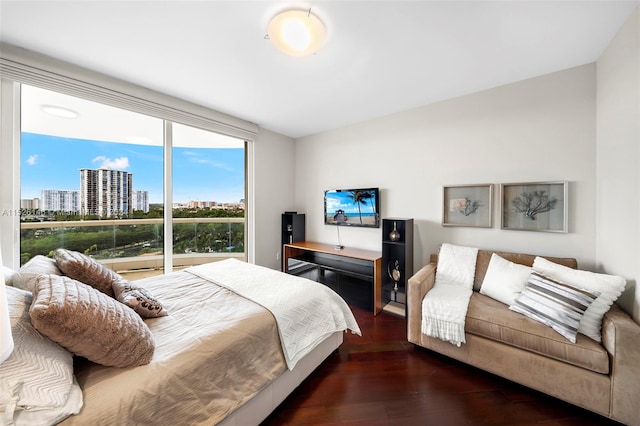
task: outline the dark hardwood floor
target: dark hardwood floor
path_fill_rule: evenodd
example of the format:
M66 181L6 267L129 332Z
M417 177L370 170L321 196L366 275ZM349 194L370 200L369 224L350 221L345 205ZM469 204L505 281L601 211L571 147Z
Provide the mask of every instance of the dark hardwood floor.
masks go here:
M406 320L383 312L375 317L369 312L353 307L354 312L362 331L362 337L345 333L345 341L338 351L334 353L308 378L263 422L263 426L278 425L333 425L337 424L360 425L559 425L619 425L605 418L430 351L417 348L406 340Z

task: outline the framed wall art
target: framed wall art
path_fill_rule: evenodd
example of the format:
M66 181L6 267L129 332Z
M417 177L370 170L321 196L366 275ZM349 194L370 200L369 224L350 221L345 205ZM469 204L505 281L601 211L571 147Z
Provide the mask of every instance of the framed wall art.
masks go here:
M500 185L501 198L501 229L566 233L568 232L568 182L564 181L550 182L509 183Z
M493 184L473 184L469 185L443 186L443 213L442 226L488 227L492 226Z

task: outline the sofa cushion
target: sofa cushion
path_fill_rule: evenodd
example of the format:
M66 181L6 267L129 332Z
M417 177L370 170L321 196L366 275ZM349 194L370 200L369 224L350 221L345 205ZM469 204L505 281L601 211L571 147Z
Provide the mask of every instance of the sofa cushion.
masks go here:
M571 343L561 335L545 325L512 311L504 304L480 293L474 292L471 298L467 313L465 329L466 332L524 349L603 374L609 374L609 357L607 352L599 343L579 333L575 344Z
M508 261L527 266L532 266L534 261L537 256L533 255L516 253L485 250L478 250L476 261L476 267L474 277L474 290L479 291L483 282L486 273L493 253L497 254ZM577 262L575 258L563 258L544 256L544 258L558 264L566 266L573 269L577 268ZM438 254L431 254L430 258L430 262L437 264L438 262Z

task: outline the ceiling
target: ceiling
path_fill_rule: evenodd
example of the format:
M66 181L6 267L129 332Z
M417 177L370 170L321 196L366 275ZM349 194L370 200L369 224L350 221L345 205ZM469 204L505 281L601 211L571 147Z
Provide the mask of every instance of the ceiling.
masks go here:
M72 63L256 123L262 127L297 138L486 89L596 61L640 1L600 1L417 1L212 1L12 1L0 0L0 40ZM264 38L268 22L276 12L291 8L311 8L328 26L328 42L314 55L301 58L284 56Z

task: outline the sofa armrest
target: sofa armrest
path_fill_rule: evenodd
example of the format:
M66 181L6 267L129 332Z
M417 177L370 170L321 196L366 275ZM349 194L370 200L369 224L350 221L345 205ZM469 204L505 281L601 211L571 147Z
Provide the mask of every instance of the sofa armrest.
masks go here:
M614 304L604 317L602 325L602 344L610 354L611 364L611 394L610 417L626 424L632 424L637 421L640 414L638 406L638 395L640 395L640 325L616 305Z
M416 344L420 344L422 313L422 302L425 295L435 285L435 279L436 263L429 263L423 267L408 280L407 287L407 306L408 314L407 329L409 342Z

